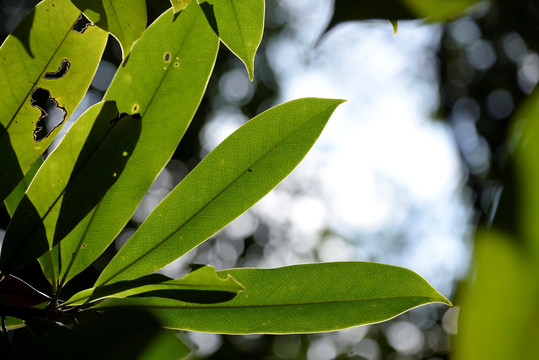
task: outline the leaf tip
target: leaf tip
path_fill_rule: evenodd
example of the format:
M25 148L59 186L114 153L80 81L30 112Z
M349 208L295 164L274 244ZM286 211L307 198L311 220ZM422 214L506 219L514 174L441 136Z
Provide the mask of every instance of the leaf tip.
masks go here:
M389 20L393 28L393 35L395 36L397 34L398 30L398 21L396 20Z

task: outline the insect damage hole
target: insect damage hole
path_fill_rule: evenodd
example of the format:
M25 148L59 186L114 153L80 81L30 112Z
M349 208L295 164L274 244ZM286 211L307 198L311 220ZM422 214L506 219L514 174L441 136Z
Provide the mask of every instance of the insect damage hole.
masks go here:
M49 80L54 80L59 79L66 75L70 67L71 63L67 59L63 59L60 64L59 69L53 72L48 72L44 74L43 78Z
M84 33L89 26L94 26L94 24L87 18L81 13L80 15L72 27L72 30L78 33Z
M39 142L47 137L58 127L64 122L67 114L65 108L58 106L57 101L53 98L48 90L41 88L36 88L31 95L30 102L33 107L37 107L42 113L36 123L36 126L33 133L34 142Z
M168 61L169 63L171 59L171 55L170 52L166 52L163 57L164 62L168 63Z

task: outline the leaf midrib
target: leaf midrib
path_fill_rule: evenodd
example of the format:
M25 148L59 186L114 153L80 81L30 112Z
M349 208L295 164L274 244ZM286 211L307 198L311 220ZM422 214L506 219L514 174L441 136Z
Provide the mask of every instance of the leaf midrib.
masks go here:
M173 310L175 309L182 310L219 309L236 309L259 308L286 307L313 306L318 306L332 304L350 303L385 300L411 299L426 300L426 302L420 302L419 304L434 302L444 303L442 299L430 296L424 296L410 295L408 296L395 296L379 297L339 300L328 300L316 302L311 301L307 302L289 303L261 304L231 305L227 306L223 305L189 306L158 305L134 304L113 305L107 306L106 303L98 308L112 308L130 306L149 309L168 309ZM187 302L183 302L181 303L192 304Z

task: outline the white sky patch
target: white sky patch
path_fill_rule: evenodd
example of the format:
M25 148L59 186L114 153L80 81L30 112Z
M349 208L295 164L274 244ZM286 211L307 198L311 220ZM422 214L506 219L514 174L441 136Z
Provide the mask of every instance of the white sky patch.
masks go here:
M437 62L435 51L440 36L437 26L422 26L417 22L400 22L398 35L394 36L389 22L343 24L337 27L314 49L307 40L288 38L273 42L268 48L270 64L278 74L282 88L282 101L311 96L348 99L338 107L321 136L304 160L280 187L295 184L310 196L317 196L327 210L322 218L315 202L310 206L304 202L305 195L293 199L291 214L286 220L303 229L320 229L321 221L359 246L365 246L357 253L379 260L411 267L429 280L440 279L436 284L449 291L451 279L462 273L456 270L466 266L467 209L460 192L464 175L451 132L445 124L431 118L438 105ZM391 245L391 234L406 238L407 247L404 255L398 245ZM331 244L322 245L325 260L333 257L325 252L335 249ZM266 214L263 202L257 209ZM365 236L375 242L365 244ZM274 212L278 204L271 205ZM291 207L288 202L281 207Z

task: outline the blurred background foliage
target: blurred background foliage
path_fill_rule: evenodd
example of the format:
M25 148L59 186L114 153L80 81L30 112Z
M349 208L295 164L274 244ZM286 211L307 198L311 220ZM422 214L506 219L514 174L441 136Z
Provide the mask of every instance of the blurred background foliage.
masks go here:
M539 331L537 235L539 231L539 200L535 194L539 178L537 174L539 102L534 90L539 79L539 2L532 0L448 1L376 1L336 0L332 17L332 2L267 0L264 38L256 58L254 82L250 83L242 63L222 45L207 92L193 122L170 163L157 179L128 225L111 248L89 269L74 279L64 296L92 284L103 265L128 238L158 203L219 141L249 118L283 100L290 92L282 67L316 63L316 56L301 54L309 49L324 49L323 44L348 21L375 19L401 20L394 42L411 41L406 35L411 28L427 28L428 45L405 54L413 61L429 63L416 75L415 83L428 83L429 97L425 96L430 119L447 129L458 152L456 190L449 195L458 198L456 211L444 211L438 218L431 213L440 211L412 198L400 226L359 231L359 235L332 226L321 216L312 237L298 230L294 221L303 219L282 209L301 202L303 209L324 206L313 194L323 193L315 168L311 176L285 182L265 204L248 212L204 245L163 271L176 277L185 274L188 263L208 263L220 268L239 266L276 266L291 262L322 261L351 259L404 263L419 231L414 224L430 223L429 237L446 236L444 226L450 226L463 245L458 256L468 260L475 236L475 254L467 276L467 261L455 262L461 270L452 272L443 267L426 279L432 281L445 274L442 292L460 306L450 308L430 306L414 310L386 323L323 334L278 336L266 335L232 336L193 333L181 335L197 348L192 356L199 359L333 359L405 360L539 358ZM88 107L100 100L121 61L120 47L110 38L106 51L90 89L72 120ZM1 1L0 32L3 38L38 1ZM36 265L18 275L45 291L47 286ZM149 23L170 6L169 0L147 1ZM367 22L361 34L367 37L381 30L391 34L391 27L387 21ZM300 17L310 18L317 14L318 26L306 37ZM389 207L398 207L394 196L375 199ZM431 24L413 19L419 16L445 20L443 24ZM437 248L441 254L423 253L422 257L443 258L454 254ZM10 218L2 207L0 217L0 229L5 229ZM403 196L398 186L390 181L389 189ZM453 6L450 18L444 18L449 2ZM270 205L281 201L281 208ZM332 30L322 34L327 25Z

